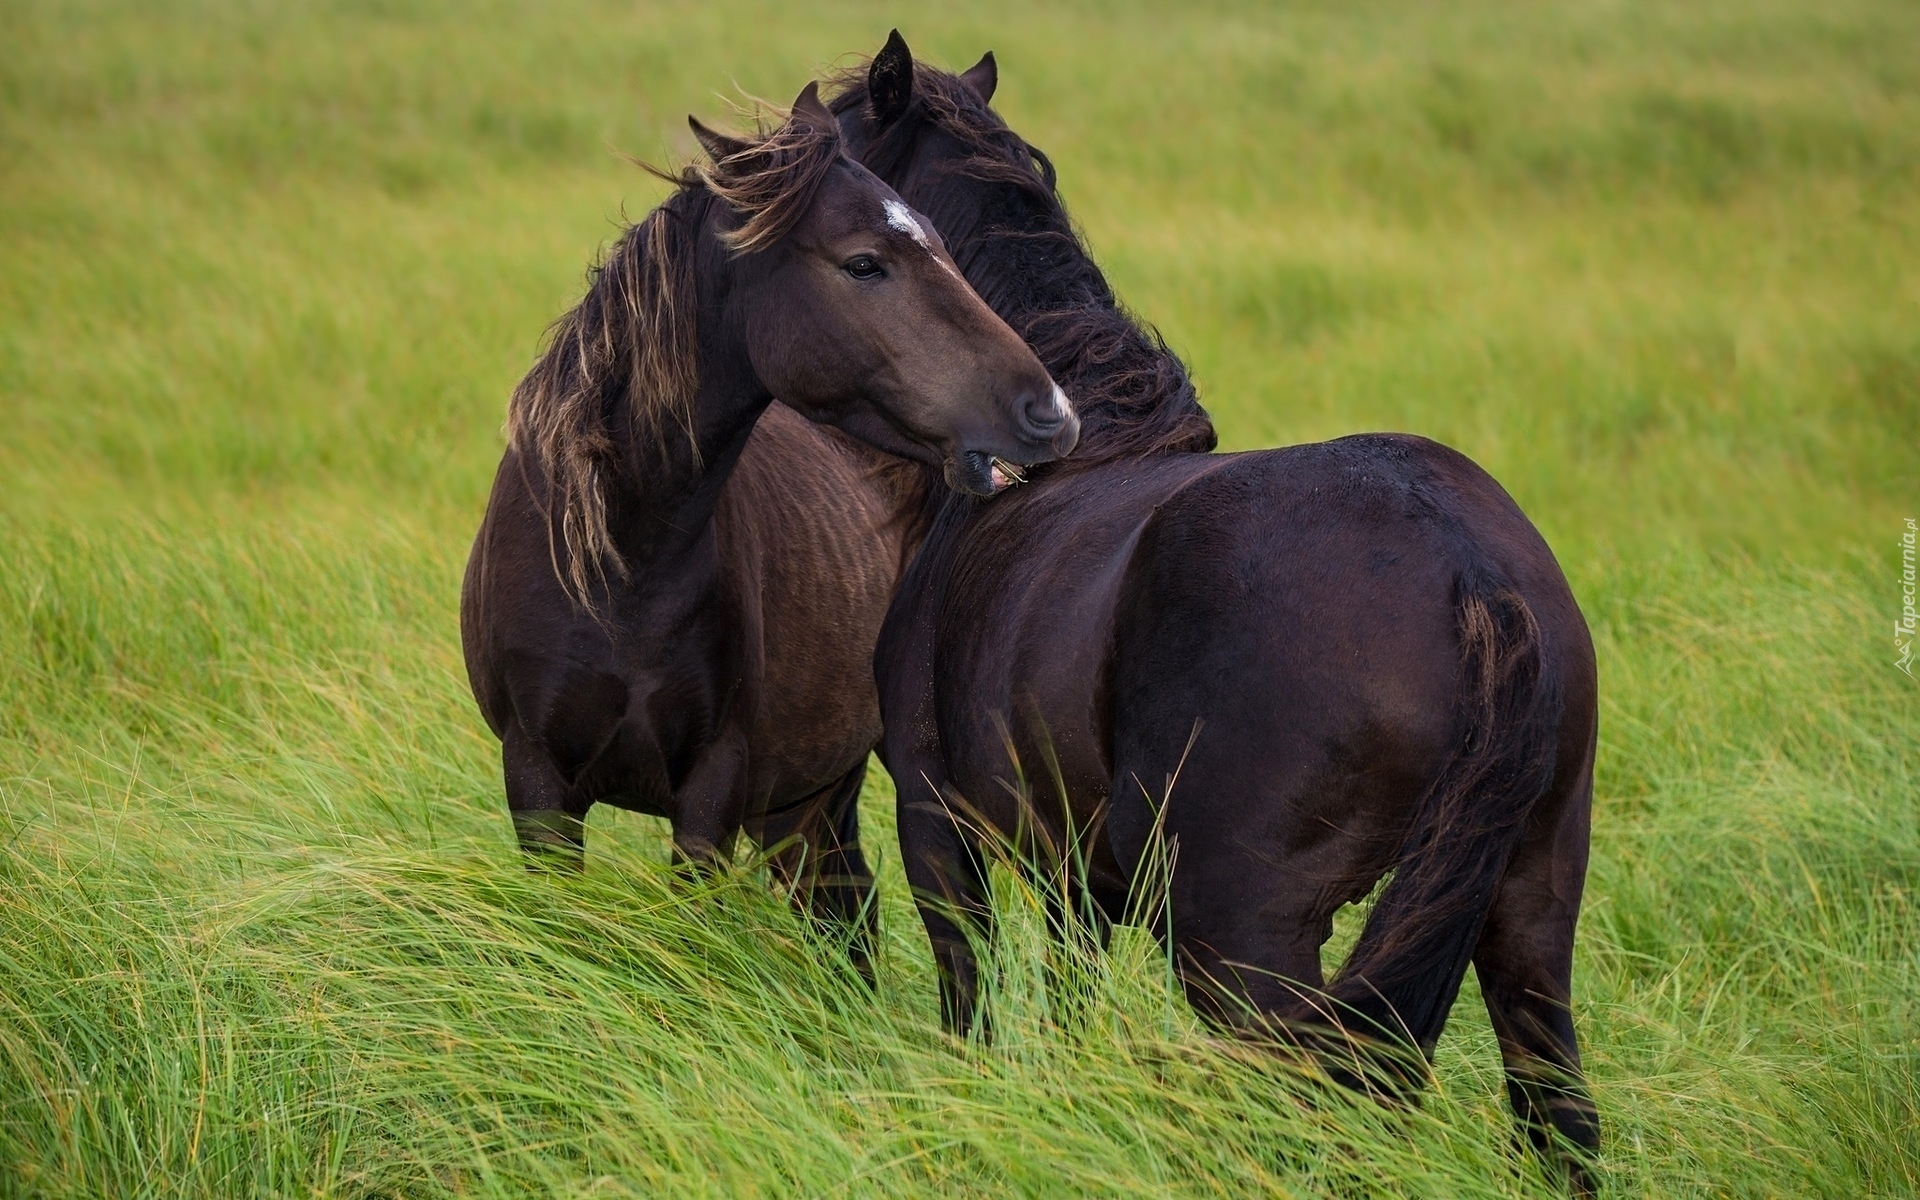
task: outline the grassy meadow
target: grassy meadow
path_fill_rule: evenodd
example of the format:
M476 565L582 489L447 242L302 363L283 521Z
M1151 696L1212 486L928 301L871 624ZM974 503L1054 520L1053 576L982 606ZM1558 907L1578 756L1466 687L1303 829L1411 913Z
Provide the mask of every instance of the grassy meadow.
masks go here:
M1577 1017L1606 1131L1605 1177L1616 1196L1900 1196L1920 1190L1920 685L1894 668L1900 535L1920 496L1920 8L1885 2L1035 5L549 3L0 0L0 1196L1541 1196L1554 1189L1512 1140L1491 1034L1469 981L1420 1109L1392 1113L1333 1094L1198 1027L1138 930L1079 974L1079 1018L1063 1026L1040 989L1032 898L1008 894L996 1043L963 1047L939 1034L928 956L899 871L885 777L864 798L884 881L878 996L821 952L752 870L695 887L669 879L661 823L599 810L581 879L530 878L511 847L494 744L468 697L455 628L459 574L500 449L505 397L597 249L660 194L619 155L685 156L685 112L723 120L736 89L778 100L900 25L920 57L958 67L998 51L1001 113L1056 161L1067 198L1123 296L1186 356L1232 449L1396 428L1451 442L1499 476L1555 546L1597 636L1604 699L1592 865L1576 977Z

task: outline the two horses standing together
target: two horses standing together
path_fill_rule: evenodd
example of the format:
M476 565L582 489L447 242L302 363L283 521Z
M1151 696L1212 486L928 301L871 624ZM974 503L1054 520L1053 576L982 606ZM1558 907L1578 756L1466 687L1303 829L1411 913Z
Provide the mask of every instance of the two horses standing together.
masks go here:
M512 398L509 443L467 571L461 625L475 698L502 743L507 799L523 846L577 858L587 809L598 801L668 818L680 857L712 863L745 831L815 919L846 929L856 964L868 971L871 876L859 846L856 797L875 745L897 785L902 853L940 968L943 1016L958 1031L976 1022L979 979L973 944L991 920L983 836L1074 847L1070 891L1118 920L1154 837L1175 846L1166 930L1190 999L1211 1020L1315 1046L1353 1037L1381 1051L1367 1081L1394 1090L1417 1082L1400 1049L1432 1052L1470 962L1478 973L1522 1126L1583 1191L1599 1125L1582 1079L1569 1002L1574 930L1585 876L1597 712L1594 650L1551 551L1500 485L1460 454L1415 436L1367 435L1272 451L1215 455L1213 428L1180 361L1122 310L1061 207L1051 162L992 113L993 56L958 76L916 65L896 32L866 71L840 80L829 107L810 84L773 133L739 140L693 125L710 160L615 245ZM1352 954L1330 981L1319 963L1334 912L1390 874Z

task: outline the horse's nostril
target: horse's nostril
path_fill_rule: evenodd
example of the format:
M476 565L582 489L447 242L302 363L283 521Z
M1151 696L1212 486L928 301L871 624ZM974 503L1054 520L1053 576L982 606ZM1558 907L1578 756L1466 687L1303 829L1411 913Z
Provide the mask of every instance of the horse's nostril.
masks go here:
M1024 423L1032 435L1041 439L1051 438L1067 420L1067 412L1055 401L1052 391L1042 392L1029 392L1022 395L1018 408Z

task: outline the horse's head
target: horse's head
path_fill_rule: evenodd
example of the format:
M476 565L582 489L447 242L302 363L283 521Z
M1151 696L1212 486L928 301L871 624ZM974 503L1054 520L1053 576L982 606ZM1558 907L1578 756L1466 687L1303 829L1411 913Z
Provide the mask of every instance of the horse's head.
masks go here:
M833 104L851 156L866 164L933 220L957 249L991 231L1041 236L1036 249L1059 251L1061 246L1046 247L1047 233L1071 235L1066 215L1053 190L1053 168L1045 156L1008 127L989 106L999 78L992 52L958 76L917 63L896 29L863 74L846 74Z
M983 299L1024 337L1071 396L1084 425L1076 464L1084 465L1129 454L1212 449L1215 435L1182 365L1150 329L1143 329L1120 307L1101 271L1080 242L1055 188L1055 169L1044 154L1007 126L989 106L999 78L992 53L958 76L915 62L897 30L864 70L841 75L833 105L848 151L933 222L968 281Z
M870 171L847 156L839 127L810 84L796 101L786 123L769 135L746 141L692 125L712 161L700 174L721 202L710 210L720 240L731 249L727 304L743 330L755 375L789 406L889 451L935 463L954 488L986 495L1018 474L1017 467L1067 454L1078 439L1080 420L1030 348L967 285L934 228Z

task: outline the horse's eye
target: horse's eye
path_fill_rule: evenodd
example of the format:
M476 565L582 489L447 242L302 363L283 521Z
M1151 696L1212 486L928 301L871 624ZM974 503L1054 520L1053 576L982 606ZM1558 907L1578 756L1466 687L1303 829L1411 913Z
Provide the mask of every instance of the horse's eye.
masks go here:
M858 255L845 263L843 269L854 278L860 280L872 280L885 274L879 262L871 255Z

